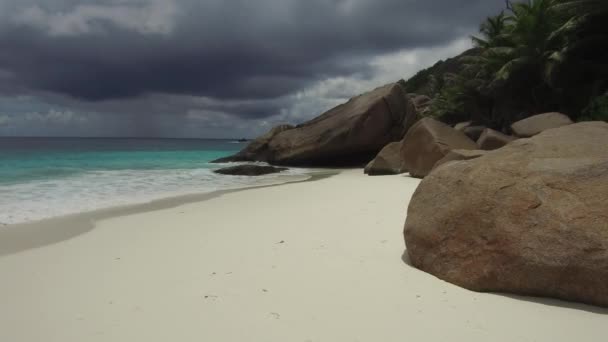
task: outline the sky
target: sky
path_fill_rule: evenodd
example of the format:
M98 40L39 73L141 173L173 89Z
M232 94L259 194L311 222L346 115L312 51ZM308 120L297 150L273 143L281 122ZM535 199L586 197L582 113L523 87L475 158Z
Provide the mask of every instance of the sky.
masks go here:
M302 123L354 96L382 85L408 77L440 60L456 55L471 47L470 35L476 33L480 22L486 17L497 13L505 6L502 0L89 0L0 0L0 136L67 136L227 138L254 137L281 123Z

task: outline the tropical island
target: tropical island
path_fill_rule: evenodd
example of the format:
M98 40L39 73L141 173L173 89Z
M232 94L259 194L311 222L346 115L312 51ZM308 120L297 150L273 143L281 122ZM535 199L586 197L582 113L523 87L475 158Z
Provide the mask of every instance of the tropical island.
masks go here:
M413 265L440 278L473 290L553 297L608 307L608 205L608 51L599 47L608 42L608 2L592 0L536 0L527 2L507 2L504 11L480 24L480 36L472 37L475 48L420 72L408 80L390 84L354 98L310 121L296 126L281 125L254 141L239 153L215 162L237 162L258 161L287 166L366 166L365 173L371 175L409 174L424 179L412 198L405 227L405 243Z
M602 341L608 324L608 54L608 2L604 0L533 0L505 2L505 9L484 21L466 52L435 64L406 79L396 74L393 83L379 85L305 122L283 122L253 140L140 142L113 140L110 144L154 145L150 150L127 150L126 156L157 167L148 158L178 154L166 164L186 165L189 159L205 156L203 172L199 166L176 174L166 165L155 170L121 170L135 186L118 190L126 193L182 183L194 191L143 203L121 205L0 227L0 303L0 341L278 341L552 341ZM109 173L96 171L76 186L94 193L94 181ZM207 181L218 187L213 192L199 193L196 186ZM110 159L116 168L116 157L106 151L94 157ZM88 144L83 140L69 140L58 144ZM342 1L339 9L347 11L352 2ZM223 148L203 155L206 146ZM43 19L35 10L28 18Z

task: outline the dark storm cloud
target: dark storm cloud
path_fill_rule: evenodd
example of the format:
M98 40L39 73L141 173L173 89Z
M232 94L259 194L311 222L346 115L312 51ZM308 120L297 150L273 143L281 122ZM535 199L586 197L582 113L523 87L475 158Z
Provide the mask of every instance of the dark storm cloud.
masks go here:
M38 125L36 133L56 121L85 135L106 126L109 133L128 131L136 135L165 130L165 134L195 134L198 128L234 130L240 134L266 129L266 118L274 117L274 121L306 119L356 93L405 76L395 61L400 61L401 55L378 62L378 58L405 51L441 49L474 32L483 17L496 13L504 6L501 0L141 0L0 0L0 135L6 134L9 124L17 135L27 131L28 125ZM445 52L423 54L428 60L416 60L406 66L428 65Z
M0 67L13 73L12 83L34 89L56 92L91 101L133 97L152 92L209 96L219 98L271 98L287 94L303 87L318 79L364 70L360 60L368 56L407 47L433 46L447 42L470 31L482 17L496 10L502 1L473 0L461 1L352 0L198 1L189 0L156 2L152 1L89 1L87 7L78 7L83 1L20 1L8 6L13 15L5 18L0 35ZM157 23L139 12L156 11Z

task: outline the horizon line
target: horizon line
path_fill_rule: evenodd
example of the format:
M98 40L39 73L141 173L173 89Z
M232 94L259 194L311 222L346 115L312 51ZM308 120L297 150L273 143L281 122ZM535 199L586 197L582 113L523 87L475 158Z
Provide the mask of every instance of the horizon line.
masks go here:
M242 139L251 140L251 138L215 138L193 137L156 137L152 136L148 137L144 136L0 136L0 139L25 139L29 138L34 139L143 139L155 139L178 140L240 140Z

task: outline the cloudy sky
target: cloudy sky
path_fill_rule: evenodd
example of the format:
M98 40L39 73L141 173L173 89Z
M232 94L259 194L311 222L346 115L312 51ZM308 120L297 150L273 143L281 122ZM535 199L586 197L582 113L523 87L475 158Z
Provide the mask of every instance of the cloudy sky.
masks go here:
M412 76L417 70L470 48L469 35L475 33L482 18L497 13L503 6L504 0L0 0L0 135L57 136L149 136L172 137L252 137L279 123L298 123L309 119L357 94L383 84Z

